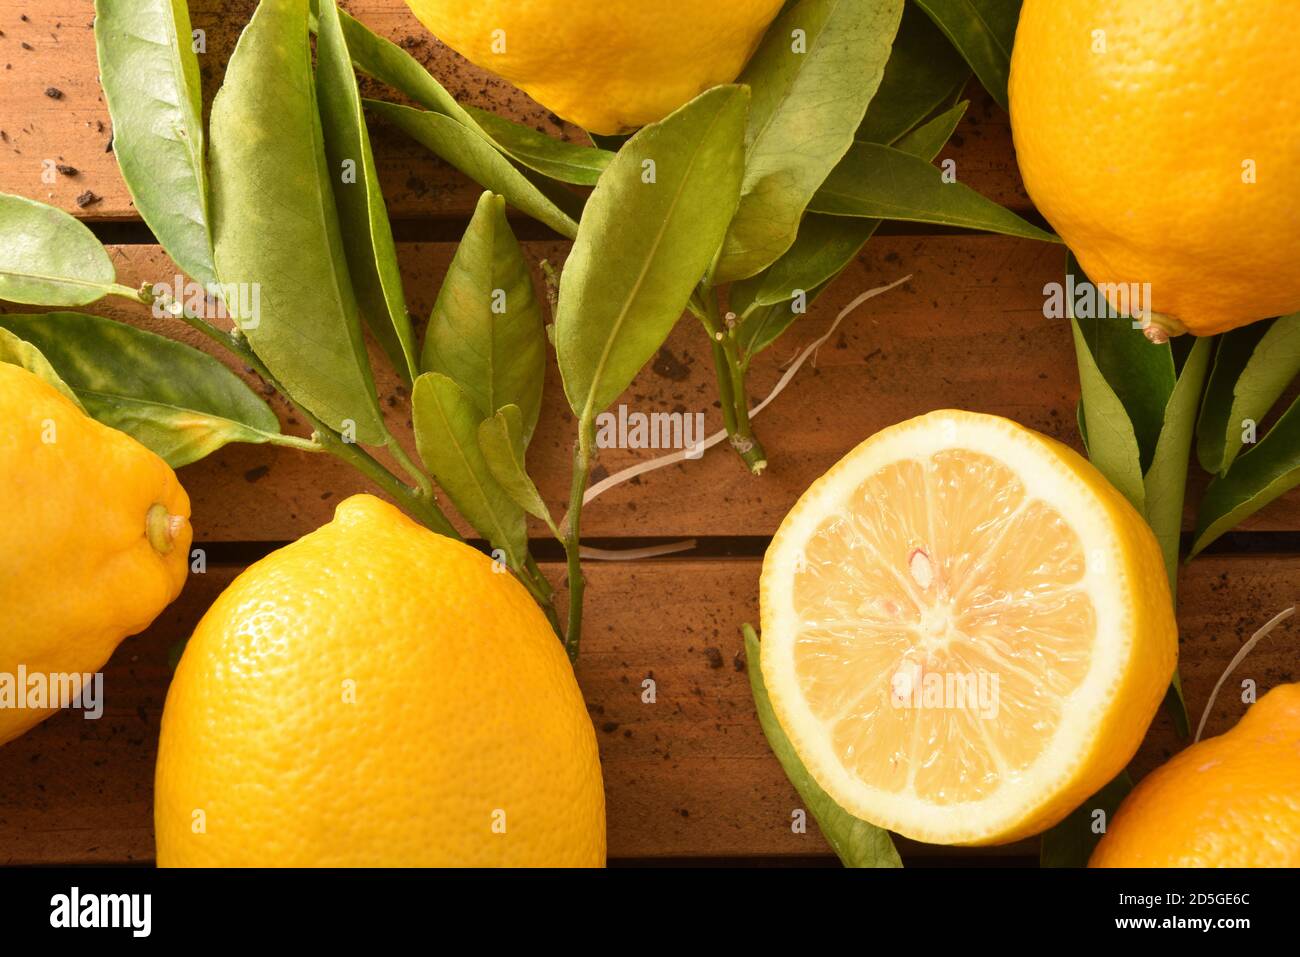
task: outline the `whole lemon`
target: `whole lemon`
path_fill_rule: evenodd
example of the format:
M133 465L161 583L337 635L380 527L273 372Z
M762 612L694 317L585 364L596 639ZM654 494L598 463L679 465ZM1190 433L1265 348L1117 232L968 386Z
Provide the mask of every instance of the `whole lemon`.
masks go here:
M1300 867L1300 683L1277 686L1262 697L1228 733L1193 744L1142 780L1123 802L1089 862L1094 867Z
M16 365L0 363L0 658L0 745L15 739L55 711L49 689L69 689L67 678L97 673L125 637L143 630L179 593L185 580L191 536L189 499L168 464L127 434L96 422L45 380ZM44 703L38 695L40 687L48 689Z
M1024 0L1009 73L1012 131L1024 183L1036 206L1071 247L1091 280L1106 289L1112 306L1124 305L1112 283L1138 296L1147 282L1154 339L1177 333L1211 334L1300 309L1300 271L1293 260L1300 241L1300 184L1293 173L1300 163L1300 91L1294 81L1295 50L1300 47L1300 5L1292 0L1264 0L1242 5L1208 0Z
M604 799L595 735L569 662L541 611L521 585L468 545L434 534L374 497L359 494L340 503L332 522L249 567L213 603L186 647L166 699L156 774L155 818L159 866L601 866L605 855Z
M596 134L619 134L659 120L704 90L736 79L781 6L783 0L733 0L721 3L702 3L695 0L659 0L653 3L611 3L606 0L481 0L406 0L413 13L441 41L473 62L514 83L550 110Z

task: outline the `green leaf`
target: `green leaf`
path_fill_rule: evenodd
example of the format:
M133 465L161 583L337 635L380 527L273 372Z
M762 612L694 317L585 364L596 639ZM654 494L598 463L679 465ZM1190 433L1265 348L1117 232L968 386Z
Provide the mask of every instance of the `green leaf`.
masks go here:
M522 415L517 405L505 405L491 417L482 421L478 428L478 442L489 471L513 502L526 512L543 521L556 530L548 508L526 470L525 457L526 442L524 437Z
M85 409L76 394L63 380L37 347L4 328L0 326L0 362L17 366L35 375L57 390L85 413Z
M606 150L568 142L545 134L487 111L471 107L466 110L482 130L509 155L531 169L560 182L578 185L594 186L600 175L613 159L614 153Z
M757 306L740 325L737 335L738 346L744 356L753 356L770 346L794 321L806 314L807 310L833 281L834 277L808 290L803 300L795 299L765 305Z
M531 437L540 413L547 347L541 309L523 253L508 224L503 197L484 192L447 273L431 315L423 347L420 372L437 371L456 381L478 410L480 419L488 418L504 405L514 404L521 410L525 445Z
M412 56L396 44L378 35L343 10L339 10L339 21L354 65L362 72L396 89L427 109L449 116L468 127L474 128L474 121L449 92ZM313 10L318 6L319 0L312 0Z
M1201 501L1189 559L1199 553L1213 541L1274 500L1300 483L1300 400L1296 400L1286 411L1257 445L1238 456L1226 473L1211 481Z
M622 148L593 191L561 279L555 333L559 364L568 401L581 421L589 422L618 396L663 343L714 258L737 205L743 168L743 133L749 92L742 86L721 86L700 95L663 120L643 128Z
M900 868L902 863L888 831L853 816L838 805L820 786L804 767L773 711L762 676L760 642L752 627L746 624L743 628L746 657L751 688L759 720L770 747L826 839L845 867L858 868Z
M1095 813L1100 810L1105 814L1103 827L1110 825L1119 806L1134 786L1130 775L1125 770L1054 827L1044 833L1041 838L1040 863L1041 867L1078 868L1086 867L1092 853L1103 835L1093 831Z
M86 226L62 210L19 196L0 193L0 235L5 239L0 245L0 299L15 303L55 306L80 306L96 301L111 291L116 281L115 270L105 249Z
M96 0L94 25L100 77L113 125L113 151L136 208L164 249L188 275L207 287L218 282L213 258L199 68L194 49L186 0Z
M1081 389L1082 414L1085 424L1091 461L1141 514L1145 513L1145 488L1137 439L1125 408L1101 371L1077 321L1071 318Z
M439 373L429 372L418 376L413 389L412 402L417 449L424 464L466 520L496 548L502 549L511 568L517 571L523 568L526 555L526 523L523 510L514 503L492 476L478 443L478 427L483 418L474 403L455 381Z
M328 168L338 211L349 271L362 315L398 373L409 386L416 375L416 349L402 286L395 244L380 185L357 84L334 0L320 0L316 83Z
M451 95L422 65L399 46L377 35L342 10L339 17L355 67L364 73L387 84L429 110L446 116L480 136L496 149L531 169L560 181L591 185L608 161L610 153L557 140L486 111L462 107Z
M768 346L787 329L858 254L879 225L880 220L833 216L809 213L804 218L796 241L782 257L757 276L732 284L729 303L730 308L744 317L738 336L740 348L748 355L755 354ZM947 141L969 104L963 102L907 134L898 144L898 148L931 160ZM805 290L804 302L797 303L798 290ZM805 307L802 312L795 312L796 304ZM761 307L757 313L751 314L751 307Z
M850 151L830 175L809 204L809 211L844 216L855 216L918 222L974 229L1049 242L1060 242L1059 238L1036 227L959 182L945 182L941 171L926 161L901 150L878 144L855 142Z
M441 113L422 111L377 100L365 100L366 109L398 128L488 190L503 195L510 204L570 239L576 235L577 225L573 218L544 193L483 136Z
M1098 368L1122 404L1132 424L1139 448L1141 468L1145 471L1149 468L1165 422L1166 412L1176 382L1176 368L1171 344L1159 345L1151 343L1129 317L1097 317L1105 305L1104 296L1082 271L1071 253L1067 258L1065 293L1070 311L1088 344ZM1095 315L1084 316L1079 313L1087 311Z
M1208 369L1213 340L1198 337L1168 400L1152 461L1144 477L1145 517L1161 546L1169 579L1171 595L1177 591L1178 553L1189 460L1196 419Z
M925 11L967 61L989 93L1004 109L1008 108L1008 83L1011 55L1022 0L916 0L917 5Z
M732 284L730 308L743 315L749 305L769 305L790 301L799 290L810 291L838 275L855 257L879 225L880 220L809 213L804 218L795 242L783 256L757 276ZM929 160L941 150L969 105L963 102L905 136L898 148Z
M1207 471L1223 474L1232 465L1242 448L1244 423L1249 420L1258 426L1300 370L1300 312L1268 322L1254 323L1221 335L1198 431L1198 459Z
M1100 313L1104 299L1085 277L1071 253L1066 256L1066 307L1071 319L1082 392L1077 411L1080 432L1092 462L1130 502L1150 526L1162 550L1172 596L1176 592L1179 539L1187 471L1194 424L1208 364L1208 344L1191 346L1178 379L1172 346L1150 344L1128 317L1092 318L1076 316L1076 306L1088 302L1091 312ZM1176 668L1164 702L1181 736L1185 737L1189 721Z
M223 284L241 283L260 292L258 316L239 316L238 325L261 360L294 398L330 427L347 433L350 421L360 442L377 445L386 439L364 343L357 303L347 268L313 85L307 27L307 0L260 3L232 55L212 109L210 154L216 266Z
M900 25L879 87L856 134L858 140L892 145L919 122L956 98L969 79L970 69L942 33L924 13L910 4L905 7Z
M795 0L774 20L738 82L749 85L753 97L746 132L746 156L741 202L726 237L715 278L720 283L752 276L779 258L795 240L801 217L810 199L848 148L880 83L902 12L903 0ZM796 49L791 35L800 30L806 49Z
M897 141L895 148L931 162L949 141L969 106L969 100L956 103L951 107L912 129Z
M37 315L0 315L0 325L38 348L92 417L135 438L175 468L194 462L231 442L262 443L284 440L275 414L243 381L216 359L182 343L105 318L79 313L57 312Z

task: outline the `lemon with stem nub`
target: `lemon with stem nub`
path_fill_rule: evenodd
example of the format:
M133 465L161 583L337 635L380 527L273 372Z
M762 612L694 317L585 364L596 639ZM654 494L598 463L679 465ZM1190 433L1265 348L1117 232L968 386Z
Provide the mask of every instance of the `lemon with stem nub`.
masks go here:
M0 546L0 674L11 678L15 695L27 695L29 688L17 686L17 674L82 676L100 671L122 639L146 628L179 593L186 575L191 537L189 500L171 468L157 455L126 434L93 420L48 382L20 367L0 362L0 512L4 517ZM0 709L0 745L17 737L54 712L54 705L68 701L5 701Z
M1075 253L1084 271L1118 309L1135 300L1153 313L1150 335L1158 340L1183 332L1204 336L1300 309L1300 273L1293 253L1300 244L1300 121L1300 99L1294 77L1296 50L1300 45L1300 3L1290 0L1225 3L1202 0L1024 0L1011 61L1009 96L1015 147L1025 187L1037 207Z

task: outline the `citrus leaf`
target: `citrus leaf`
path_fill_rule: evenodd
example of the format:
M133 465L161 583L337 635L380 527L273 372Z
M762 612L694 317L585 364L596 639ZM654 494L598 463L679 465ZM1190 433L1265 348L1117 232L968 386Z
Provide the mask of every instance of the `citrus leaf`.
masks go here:
M329 172L338 211L348 267L361 313L394 367L408 385L413 382L417 364L414 338L403 292L395 244L375 165L356 80L334 0L320 0L316 85Z
M178 342L113 320L80 313L58 312L46 314L0 315L0 325L38 348L92 417L137 439L175 468L194 462L231 442L260 443L281 441L279 422L270 408L236 375L210 355Z
M1008 109L1008 83L1011 55L1022 0L916 0L917 5L926 12L970 65L987 91L1004 109Z
M455 381L439 373L422 373L415 382L412 394L412 406L417 450L426 467L466 520L496 548L503 550L510 567L517 571L523 568L526 555L526 524L523 510L514 503L492 476L478 443L478 427L483 418L470 398Z
M1167 402L1152 462L1144 477L1145 517L1160 544L1169 578L1171 596L1177 591L1178 554L1188 467L1196 419L1204 388L1212 345L1212 339L1198 337Z
M829 284L857 255L878 227L881 220L833 216L810 213L803 218L796 241L782 257L758 275L732 285L728 306L744 318L738 334L740 348L751 356L772 344L806 310ZM898 144L898 148L931 160L947 141L969 104L963 102L907 134ZM804 311L794 310L799 289L805 291ZM751 307L764 307L759 315L750 315Z
M1213 479L1201 499L1189 560L1217 538L1286 492L1300 483L1300 400L1296 400L1286 411L1257 445L1238 456L1226 473Z
M258 356L295 399L332 428L347 433L351 423L360 442L379 444L386 436L376 398L355 297L348 271L326 159L311 70L306 0L261 3L237 44L212 109L210 159L216 266L223 284L244 284L259 291L260 307L256 316L240 316L237 323Z
M929 161L933 160L948 142L968 109L970 101L964 100L954 104L925 122L917 125L902 136L893 146L899 150Z
M522 415L517 405L505 405L491 417L482 421L478 428L478 442L490 472L512 501L526 512L555 528L549 510L526 470Z
M1142 515L1160 543L1172 594L1176 591L1178 540L1193 426L1208 364L1208 351L1193 347L1183 368L1187 378L1176 380L1172 348L1167 344L1158 347L1146 340L1127 317L1092 320L1075 317L1076 293L1066 295L1080 376L1081 396L1076 413L1090 460ZM1176 668L1164 701L1180 735L1185 737L1189 721ZM1077 289L1079 278L1087 282L1072 254L1067 254L1067 290ZM1146 458L1129 407L1143 418L1150 451ZM1086 323L1094 336L1091 344L1080 323ZM1128 402L1115 390L1122 387ZM1144 473L1144 460L1153 463Z
M610 152L580 146L553 138L484 110L464 107L416 60L399 46L376 34L340 9L339 18L355 67L362 72L392 87L428 110L447 116L479 135L501 152L535 171L562 182L592 185L610 158Z
M854 144L807 206L809 211L838 215L909 221L960 227L1049 242L1060 242L1059 238L1034 226L960 182L945 182L940 170L924 160L896 148L858 141Z
M456 381L478 410L480 419L488 418L504 405L512 404L520 408L525 446L531 437L540 413L547 347L541 309L534 290L531 273L506 219L504 199L489 192L483 193L445 277L429 321L419 371L439 372Z
M1232 465L1243 447L1243 431L1248 420L1258 425L1300 370L1300 312L1268 322L1258 322L1229 332L1219 337L1219 344L1198 431L1198 459L1207 471L1223 474Z
M511 205L566 237L573 238L578 230L573 218L545 194L482 135L441 113L423 111L367 98L365 105L367 110L398 128L488 190L503 195Z
M1119 806L1134 786L1128 771L1124 771L1054 827L1043 833L1040 848L1040 865L1044 867L1065 868L1084 868L1103 834L1094 832L1094 816L1098 810L1104 812L1104 826L1109 826Z
M1125 408L1102 373L1077 321L1071 318L1081 389L1082 414L1085 423L1091 461L1102 473L1134 506L1141 515L1145 512L1145 488L1137 439Z
M746 624L743 628L748 675L759 721L769 745L824 836L846 868L899 868L903 865L888 831L853 816L838 805L820 786L804 767L773 711L762 676L760 660L760 642L752 627Z
M749 92L741 86L721 86L704 93L659 122L642 128L619 152L592 193L562 276L555 326L557 352L567 398L581 421L590 421L622 392L665 340L714 258L737 205L743 168L743 134Z
M955 99L970 77L970 69L943 34L923 12L909 4L905 8L880 85L856 134L858 140L892 145L919 122Z
M85 413L85 409L76 394L63 380L37 347L4 328L0 326L0 362L18 366L35 375L57 390Z
M100 77L113 125L113 151L135 207L169 256L192 278L209 288L218 281L213 258L199 67L194 48L186 0L96 0L94 26Z
M105 249L86 226L62 210L19 196L0 193L0 235L5 239L0 245L0 299L15 303L52 306L79 306L94 302L110 292L116 281L115 269Z
M1149 467L1165 422L1166 409L1175 386L1175 364L1170 344L1157 345L1147 340L1140 329L1135 329L1129 317L1078 317L1071 300L1071 311L1100 371L1124 407L1131 423L1139 446L1141 467L1145 470ZM1067 266L1067 289L1082 289L1089 281L1071 256Z
M471 107L466 110L482 130L510 156L531 169L560 182L593 187L615 153L601 149L568 142L545 134L487 111Z
M832 168L846 152L879 85L902 12L903 0L796 0L788 5L771 25L738 81L751 87L752 101L746 132L746 157L741 202L729 229L715 275L719 283L752 276L776 260L794 242L805 207Z
M357 69L404 94L427 109L451 117L469 128L474 128L476 124L466 111L455 99L420 63L398 45L378 35L343 10L338 10L339 20L351 58ZM313 10L318 6L319 0L312 0Z
M738 346L744 355L752 356L771 345L793 322L806 313L807 309L833 281L833 278L807 291L803 311L796 311L797 299L759 306L750 314L740 326L737 335Z

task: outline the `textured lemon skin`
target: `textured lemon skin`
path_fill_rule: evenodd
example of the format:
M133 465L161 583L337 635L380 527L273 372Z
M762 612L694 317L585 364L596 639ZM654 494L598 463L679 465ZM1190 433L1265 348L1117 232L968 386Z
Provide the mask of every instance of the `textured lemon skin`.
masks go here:
M20 665L30 674L97 673L123 639L146 628L180 592L186 576L191 533L189 499L168 464L126 434L95 421L42 379L17 366L0 362L0 585L0 672L15 677ZM14 739L53 713L53 709L0 708L0 745ZM171 551L161 555L146 538L146 516L156 502L177 518Z
M736 79L781 6L783 0L730 0L713 4L691 0L659 0L655 2L612 3L605 0L491 0L469 3L464 0L406 0L414 15L439 39L474 63L512 82L549 109L589 131L600 134L619 134L659 120L704 90Z
M1117 576L1127 589L1126 661L1115 676L1106 708L1096 718L1090 745L1075 757L1070 770L1050 792L1024 804L1023 813L1014 823L992 826L976 821L962 821L956 829L965 835L957 840L902 819L887 819L856 803L852 794L837 793L827 774L821 773L787 717L791 706L774 691L779 684L768 676L773 665L766 653L761 662L775 713L810 773L840 805L861 818L912 839L928 843L979 846L1009 843L1030 837L1052 827L1117 775L1134 756L1163 698L1177 664L1178 641L1171 594L1159 544L1143 518L1091 463L1063 444L1005 418L956 410L940 410L897 424L868 438L810 486L783 522L766 554L775 554L805 503L813 501L820 483L832 481L839 470L852 468L852 460L896 430L933 428L937 424L966 417L999 422L1025 442L1035 444L1059 461L1064 480L1076 483L1103 507L1115 545ZM777 588L766 559L760 585L761 619L774 619L772 591Z
M1277 686L1262 697L1229 732L1188 747L1143 779L1123 802L1090 860L1091 867L1300 867L1300 683Z
M1024 0L1009 73L1012 132L1023 180L1033 202L1076 254L1085 272L1096 283L1151 283L1151 308L1171 331L1211 334L1300 309L1300 270L1295 269L1294 250L1300 243L1300 185L1293 173L1300 163L1300 94L1294 82L1295 51L1300 47L1300 5L1291 0L1266 0L1245 4L1208 0ZM1257 182L1243 183L1244 162L1253 160ZM1093 37L1105 35L1105 53L1092 53Z
M363 494L340 503L332 522L251 566L222 593L196 628L177 669L165 706L156 776L155 821L159 866L602 866L606 857L603 790L594 731L562 646L523 587L472 548L424 529L384 502Z

